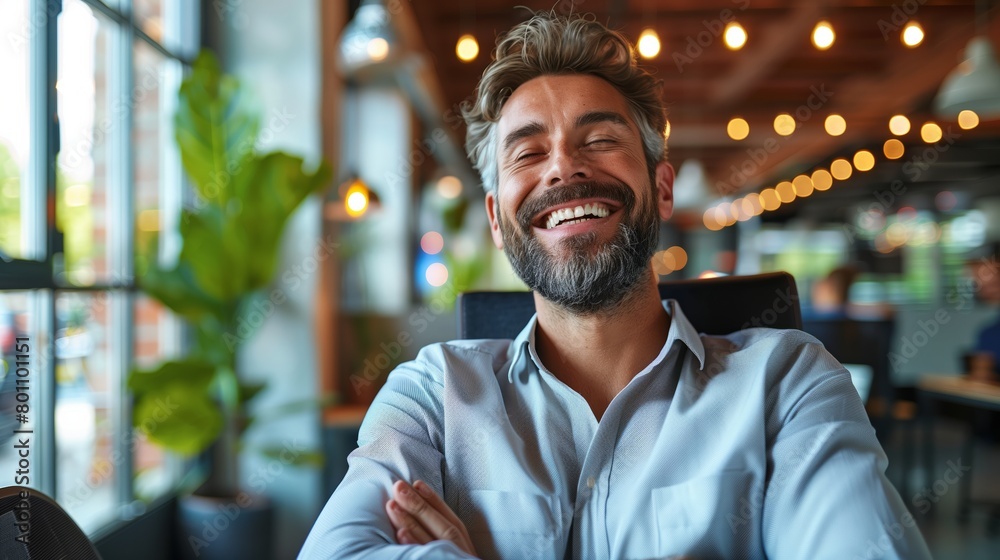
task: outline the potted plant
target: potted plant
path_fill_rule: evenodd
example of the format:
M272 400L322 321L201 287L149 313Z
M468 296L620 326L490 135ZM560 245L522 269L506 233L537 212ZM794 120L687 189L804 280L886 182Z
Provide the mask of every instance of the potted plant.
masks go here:
M246 382L238 376L237 351L245 336L244 313L255 305L275 276L281 235L289 217L305 198L328 184L332 173L325 161L312 171L303 170L303 159L281 152L260 153L255 150L259 127L258 117L246 108L241 87L235 78L221 73L217 59L203 51L180 88L174 124L182 162L197 194L195 203L182 211L179 225L182 247L173 268L158 267L155 250L148 250L140 257L140 288L190 324L193 346L184 358L165 362L155 369L132 371L127 384L134 395L133 424L152 442L188 457L211 450L211 467L206 481L192 497L182 498L181 515L195 516L182 521L182 548L191 557L268 558L270 545L267 507L262 507L263 497L240 491L237 468L241 437L252 421L247 405L265 386ZM306 463L317 456L297 449L292 460ZM232 527L249 523L248 533Z

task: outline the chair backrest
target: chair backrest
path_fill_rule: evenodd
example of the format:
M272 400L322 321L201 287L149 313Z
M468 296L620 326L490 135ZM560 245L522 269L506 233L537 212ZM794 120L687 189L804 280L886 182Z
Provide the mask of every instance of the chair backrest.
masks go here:
M814 336L823 343L826 349L842 364L856 364L869 366L872 370L871 385L867 395L861 395L865 401L870 396L891 402L894 396L894 391L891 379L891 365L889 357L895 330L895 318L862 319L836 316L807 315L803 322L802 330Z
M659 288L661 299L676 299L686 316L698 332L715 335L726 334L751 327L792 328L800 329L802 325L798 294L793 277L784 271L750 276L734 276L660 283ZM480 339L487 338L512 339L522 330L535 311L532 292L469 292L460 294L457 304L459 339Z
M34 489L18 486L10 486L0 489L0 558L13 560L50 559L100 560L100 556L88 538L70 516L54 500Z

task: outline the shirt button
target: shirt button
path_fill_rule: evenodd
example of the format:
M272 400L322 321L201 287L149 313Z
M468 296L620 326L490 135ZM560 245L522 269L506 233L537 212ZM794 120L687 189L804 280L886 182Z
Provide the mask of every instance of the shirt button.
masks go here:
M590 476L589 478L588 476L586 483L588 488L592 489L596 486L596 481L594 477Z

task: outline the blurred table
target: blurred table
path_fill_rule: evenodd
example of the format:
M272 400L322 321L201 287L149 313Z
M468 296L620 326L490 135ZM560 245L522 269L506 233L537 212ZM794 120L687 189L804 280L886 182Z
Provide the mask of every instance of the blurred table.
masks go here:
M932 488L936 480L934 470L933 429L936 403L941 402L950 402L978 410L1000 412L1000 384L971 380L963 375L928 374L921 377L917 385L917 391L923 424L924 440L923 449L927 488ZM966 476L961 476L960 517L964 519L972 502L971 493L972 471ZM972 455L975 436L970 425L970 432L963 445L960 460L972 467ZM996 522L996 511L991 524Z

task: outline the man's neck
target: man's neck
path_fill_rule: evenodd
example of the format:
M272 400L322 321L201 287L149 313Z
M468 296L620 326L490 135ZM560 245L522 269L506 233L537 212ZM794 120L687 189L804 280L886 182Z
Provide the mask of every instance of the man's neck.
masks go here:
M633 377L655 359L665 343L671 319L662 306L655 278L652 274L612 312L587 315L576 315L554 305L535 294L538 321L535 338L536 348L540 359L547 369L586 399L599 420L610 402Z

